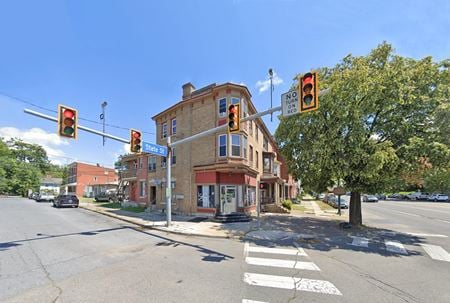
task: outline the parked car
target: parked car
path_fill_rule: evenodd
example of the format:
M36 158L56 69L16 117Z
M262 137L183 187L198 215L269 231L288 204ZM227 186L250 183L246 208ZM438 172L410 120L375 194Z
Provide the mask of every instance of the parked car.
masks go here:
M29 199L33 199L36 200L38 198L39 194L38 192L34 192L29 195Z
M429 202L430 201L436 201L434 202L441 201L448 201L449 199L448 195L444 194L433 194L428 197Z
M399 200L404 199L404 196L400 194L396 193L394 194L392 194L387 197L387 198L392 199Z
M323 193L322 193L318 195L317 198L319 200L323 200L325 198L325 194Z
M79 205L79 200L75 194L61 194L57 196L53 203L53 206L57 208L58 208L66 206L78 207Z
M420 198L421 192L413 192L415 193L410 193L405 196L406 199L411 200L418 200L419 196Z
M37 202L45 201L46 202L54 202L55 198L54 194L53 193L49 193L41 192L36 199Z
M116 192L114 191L104 191L106 192L97 193L99 194L95 195L94 200L98 202L101 201L113 201L117 200L116 196Z
M378 198L376 196L372 195L363 195L363 199L362 197L363 202L378 202Z
M348 209L349 207L349 197L347 196L342 195L340 198L340 205L341 209ZM333 208L338 208L339 206L339 202L338 197L334 197L336 198L333 198L331 206L335 207Z
M428 199L430 196L430 194L425 192L422 192L417 198L417 200L428 200Z
M375 196L380 200L386 200L386 195L384 194L376 194Z

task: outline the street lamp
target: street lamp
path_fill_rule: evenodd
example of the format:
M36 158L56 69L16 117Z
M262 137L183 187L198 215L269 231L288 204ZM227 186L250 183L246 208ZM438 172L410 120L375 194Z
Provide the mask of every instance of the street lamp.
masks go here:
M102 120L103 126L103 133L105 133L105 109L107 105L108 105L106 101L105 101L101 104L102 110L102 114L100 116L100 120ZM105 144L105 140L106 140L105 136L101 136L103 137L103 147Z
M273 107L272 102L273 83L273 69L271 68L269 68L269 72L268 70L270 81L270 96L271 104L271 108ZM273 113L271 113L271 122L273 122Z

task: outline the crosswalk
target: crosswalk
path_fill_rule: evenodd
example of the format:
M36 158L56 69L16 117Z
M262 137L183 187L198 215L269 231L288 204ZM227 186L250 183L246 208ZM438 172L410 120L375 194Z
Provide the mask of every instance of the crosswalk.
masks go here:
M432 259L441 261L450 262L450 255L445 249L440 246L428 244L421 243L420 245L423 249L426 254ZM395 254L404 255L409 255L408 251L405 247L401 242L389 239L384 239L384 245L387 252ZM367 238L354 236L350 245L358 247L368 248L370 240Z
M262 287L301 291L331 295L343 295L331 282L325 280L311 279L307 278L309 272L321 272L320 268L314 263L310 261L308 256L304 249L298 246L291 248L283 248L259 246L246 242L244 248L244 258L246 263L253 266L258 266L258 272L244 272L243 281L248 285L258 287ZM270 274L266 273L261 273L261 268L264 272L264 268L279 268L281 273L283 269L291 269L300 270L299 276ZM256 301L249 299L244 299L241 303L266 303L262 301Z

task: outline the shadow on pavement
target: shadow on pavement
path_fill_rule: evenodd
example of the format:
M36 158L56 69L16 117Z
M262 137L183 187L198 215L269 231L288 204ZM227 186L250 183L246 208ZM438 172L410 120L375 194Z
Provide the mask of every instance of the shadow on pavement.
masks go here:
M298 217L290 216L276 215L262 218L259 228L255 228L247 234L242 241L247 241L256 245L275 246L283 245L292 246L293 242L300 244L301 247L322 251L342 250L353 251L369 254L375 254L386 257L400 257L422 255L422 250L414 249L414 247L418 247L423 243L425 238L392 230L362 226L358 228L344 229L339 226L342 221L336 220L324 219L317 217ZM386 248L386 241L393 242L399 242L406 246L406 254L400 250L398 251L388 251ZM356 246L352 245L354 237L359 237L368 239L368 247ZM270 239L271 234L277 239Z

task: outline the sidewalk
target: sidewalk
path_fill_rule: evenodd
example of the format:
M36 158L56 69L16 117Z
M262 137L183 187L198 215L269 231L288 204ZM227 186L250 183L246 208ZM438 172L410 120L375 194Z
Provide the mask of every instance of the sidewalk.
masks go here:
M335 218L338 220L330 220L318 206L314 203L316 207L312 206L312 209L319 209L321 216L317 216L309 214L293 215L265 213L261 215L259 222L255 217L251 222L228 223L223 223L213 222L208 219L200 222L201 218L189 216L172 215L172 222L170 227L166 227L166 215L160 212L145 212L137 213L116 209L102 207L93 203L80 203L79 207L92 211L136 225L144 228L153 229L165 232L191 236L197 236L219 238L249 239L258 240L312 239L320 235L319 230L322 231L338 230L338 224L342 218Z

